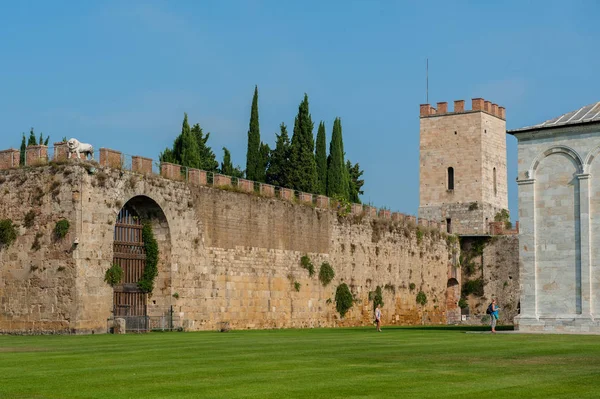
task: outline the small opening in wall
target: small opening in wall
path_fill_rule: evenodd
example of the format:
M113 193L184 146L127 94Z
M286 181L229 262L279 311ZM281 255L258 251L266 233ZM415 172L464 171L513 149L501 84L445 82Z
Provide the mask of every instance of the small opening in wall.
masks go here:
M454 131L454 134L457 135L457 131Z
M153 300L153 304L155 305L156 304L156 300Z
M451 224L451 220L452 219L448 218L446 220L447 233L451 234L452 232Z
M484 133L487 133L487 130L485 128Z

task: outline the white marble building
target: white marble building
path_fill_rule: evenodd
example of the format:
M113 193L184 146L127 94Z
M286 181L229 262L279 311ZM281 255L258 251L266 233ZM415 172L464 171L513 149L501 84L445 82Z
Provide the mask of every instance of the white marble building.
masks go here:
M593 332L600 333L600 101L538 125L508 131L518 139L518 186L520 231L519 244L521 296L520 314L515 321L521 331Z

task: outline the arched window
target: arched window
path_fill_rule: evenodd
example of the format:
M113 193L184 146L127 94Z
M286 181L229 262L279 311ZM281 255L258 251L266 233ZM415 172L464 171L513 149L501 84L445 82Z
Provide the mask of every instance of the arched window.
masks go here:
M493 171L493 179L494 195L497 195L497 180L496 173L496 169L494 166Z
M451 167L449 167L447 173L447 184L448 190L454 190L454 169Z

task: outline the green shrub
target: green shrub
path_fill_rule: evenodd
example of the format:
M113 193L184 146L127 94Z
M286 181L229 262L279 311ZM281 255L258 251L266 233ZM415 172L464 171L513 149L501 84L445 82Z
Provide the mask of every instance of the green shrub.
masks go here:
M299 292L301 287L301 283L300 283L297 281L295 281L294 284L294 288L296 292Z
M415 283L411 283L409 284L409 288L412 292L416 287Z
M0 247L7 247L11 245L15 241L17 237L17 230L11 219L4 219L0 221Z
M377 309L377 305L379 305L383 308L384 304L382 296L382 290L380 286L377 286L375 290L376 291L373 291L369 292L369 301L373 301L373 310Z
M458 306L462 309L463 309L468 307L468 303L466 299L463 297L462 296L458 302Z
M337 287L336 292L335 298L336 304L336 309L339 313L342 319L348 311L353 305L354 300L349 288L344 282Z
M315 269L310 259L307 255L303 255L301 259L301 267L307 270L309 274L309 277L312 277L315 273Z
M56 224L54 230L54 234L57 239L63 239L67 234L69 230L70 226L70 225L69 221L65 219L60 219Z
M416 297L416 301L418 305L419 304L423 306L427 303L427 299L426 295L423 291L419 291L419 292Z
M34 210L31 210L25 215L24 220L24 227L29 228L33 226L36 215L35 211Z
M335 277L335 273L333 269L330 265L329 263L325 262L321 264L319 274L319 279L321 282L323 286L327 286L333 279Z
M472 294L480 297L484 295L483 288L483 282L480 278L475 280L471 280L467 281L463 284L462 291L462 296L467 296Z
M39 232L36 233L36 234L33 242L31 248L33 251L37 251L42 248L41 247L40 238L43 237L43 233Z
M113 287L120 283L122 279L123 275L123 270L120 265L116 264L113 264L105 273L104 281Z
M150 222L144 222L142 230L142 238L146 255L146 262L141 279L137 283L138 287L144 292L149 293L153 291L154 281L158 273L158 257L159 255L158 244L154 236Z
M420 245L422 242L424 234L423 230L419 227L417 227L416 233L417 243Z

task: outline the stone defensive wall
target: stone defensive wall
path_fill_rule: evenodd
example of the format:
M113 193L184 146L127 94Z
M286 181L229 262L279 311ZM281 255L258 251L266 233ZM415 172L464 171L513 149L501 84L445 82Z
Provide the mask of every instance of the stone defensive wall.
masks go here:
M27 147L26 165L19 167L19 150L0 151L0 220L10 220L18 227L14 243L0 247L0 333L105 333L113 310L113 287L104 281L106 271L112 266L117 215L125 207L132 207L140 217L150 221L159 247L158 277L146 303L148 315L161 315L173 308L174 323L188 330L214 330L226 323L234 329L357 326L373 324L372 294L379 286L383 295L383 322L387 325L443 324L461 317L457 303L460 293L460 271L457 267L459 247L455 236L446 235L439 224L383 209L353 203L346 207L332 199L166 163L158 164L145 157L127 156L104 147L94 154L95 161L67 159L66 143L57 143L51 152L45 146ZM346 282L354 296L354 305L343 319L336 310L335 288ZM318 278L321 263L329 262L336 275L326 286ZM63 237L56 234L57 221L68 220L69 229ZM300 261L306 254L317 272L311 276ZM425 295L425 304L415 299L421 290Z

